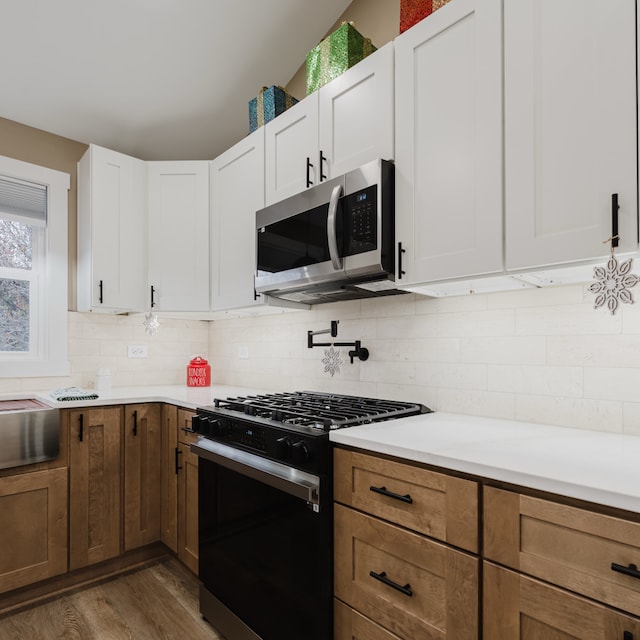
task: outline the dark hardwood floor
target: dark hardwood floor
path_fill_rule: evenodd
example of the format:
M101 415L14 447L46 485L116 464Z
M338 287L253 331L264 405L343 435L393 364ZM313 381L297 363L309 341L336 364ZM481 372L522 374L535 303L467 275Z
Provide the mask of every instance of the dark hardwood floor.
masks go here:
M21 611L0 617L0 640L53 640L62 639L95 640L187 640L225 640L200 618L197 579L173 559L163 559L150 566L68 593Z

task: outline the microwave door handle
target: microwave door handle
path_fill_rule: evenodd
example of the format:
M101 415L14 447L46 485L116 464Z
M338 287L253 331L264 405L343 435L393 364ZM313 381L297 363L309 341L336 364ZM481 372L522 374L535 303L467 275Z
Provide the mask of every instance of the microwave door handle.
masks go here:
M342 185L337 185L333 188L330 200L327 219L327 235L329 252L332 264L335 270L342 270L342 260L339 255L338 251L336 231L336 219L338 202L342 194Z

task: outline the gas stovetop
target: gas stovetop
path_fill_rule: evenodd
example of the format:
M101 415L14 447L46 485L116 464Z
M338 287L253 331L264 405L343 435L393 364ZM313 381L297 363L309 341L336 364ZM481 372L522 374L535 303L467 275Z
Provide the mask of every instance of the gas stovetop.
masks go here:
M344 427L381 421L423 413L432 411L420 404L316 392L304 391L305 392L279 393L214 400L214 408L269 420L277 424L293 426L297 425L327 431Z
M290 465L295 468L314 473L326 473L329 467L329 430L382 421L430 412L428 408L420 404L306 391L301 392L264 394L214 400L214 405L199 408L192 421L192 429L203 441L212 440L229 447L245 450L262 457Z

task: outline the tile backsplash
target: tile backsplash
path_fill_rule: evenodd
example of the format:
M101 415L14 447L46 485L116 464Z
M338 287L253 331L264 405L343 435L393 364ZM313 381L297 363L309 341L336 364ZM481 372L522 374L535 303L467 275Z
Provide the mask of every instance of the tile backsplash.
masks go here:
M71 386L90 388L94 386L96 371L100 368L110 369L113 386L165 385L186 384L186 367L190 358L195 354L209 355L209 331L207 322L161 318L159 331L152 337L145 332L143 324L144 313L131 316L68 312L70 375L66 377L44 378L0 379L0 393L25 392ZM143 345L147 347L147 358L128 358L128 345Z
M316 306L306 312L218 321L210 324L210 350L214 382L275 390L311 389L419 401L436 410L544 423L578 428L640 435L640 306L624 304L613 317L605 308L594 310L593 297L582 284L550 288L436 299L411 294ZM330 320L339 320L337 342L359 339L370 352L368 361L350 364L346 347L339 348L342 363L333 377L325 368L325 348L307 349L307 331L329 329ZM316 341L331 341L329 335L316 337Z
M98 368L110 368L113 386L185 384L186 366L192 355L203 354L211 361L213 382L275 391L308 389L422 402L435 410L538 422L587 429L640 435L640 304L623 305L613 317L605 308L594 309L593 296L581 285L436 299L410 294L315 306L309 311L206 322L163 318L156 336L145 334L142 314L132 316L68 313L70 376L61 378L0 379L0 393L25 392L75 385L92 388ZM367 361L350 364L346 347L338 347L341 362L331 376L323 347L307 349L307 331L328 329L332 320L339 320L337 342L361 341L371 354ZM147 358L127 358L127 345L147 345ZM316 341L331 341L330 335L320 335Z

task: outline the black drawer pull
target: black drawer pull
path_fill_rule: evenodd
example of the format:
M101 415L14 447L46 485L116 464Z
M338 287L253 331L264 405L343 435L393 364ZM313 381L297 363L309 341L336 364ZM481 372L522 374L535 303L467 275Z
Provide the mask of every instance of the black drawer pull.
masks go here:
M620 565L612 562L611 566L611 570L617 572L624 574L628 576L640 579L640 572L635 564L630 564L627 566Z
M387 490L386 487L376 487L372 485L370 487L370 491L398 500L402 501L406 503L411 504L413 501L410 494L401 495Z
M628 631L624 631L623 634L623 640L634 640L634 638L633 633L632 633Z
M182 468L183 468L179 463L179 457L182 453L183 452L179 450L176 446L175 451L175 474L177 475Z
M393 581L386 577L386 572L377 573L371 570L369 573L370 576L410 597L413 595L411 588L409 583L403 586Z

